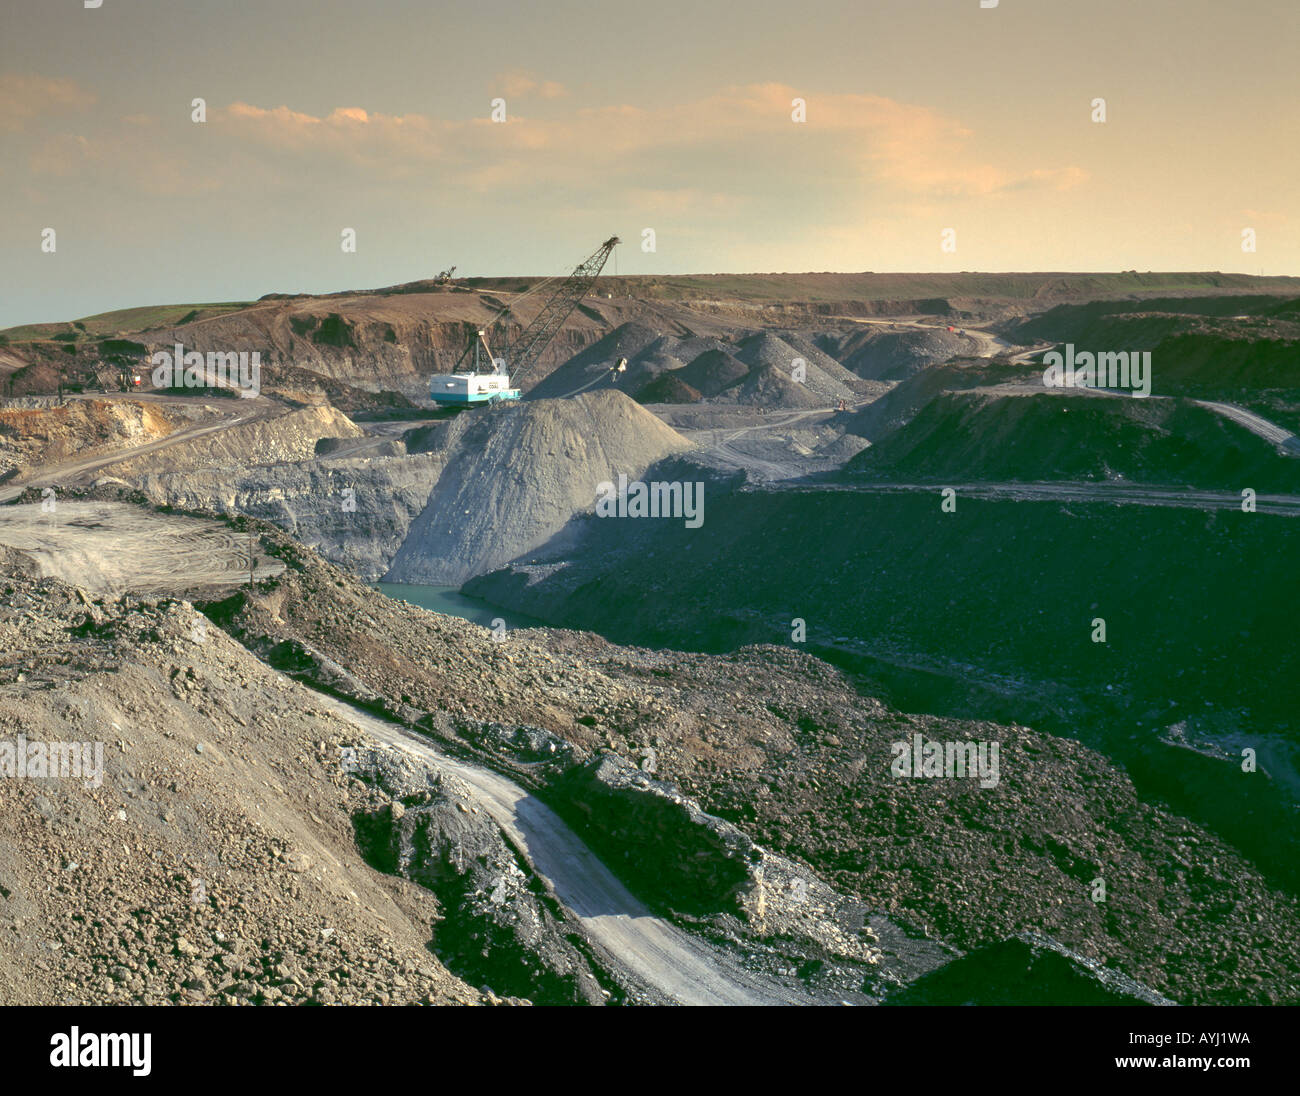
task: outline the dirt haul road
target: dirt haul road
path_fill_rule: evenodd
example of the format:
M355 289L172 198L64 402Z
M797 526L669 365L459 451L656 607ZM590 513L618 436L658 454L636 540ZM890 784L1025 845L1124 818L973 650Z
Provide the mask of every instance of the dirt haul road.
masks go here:
M1035 355L1052 348L1053 343L1046 343L1025 349L1021 349L999 336L992 335L981 328L968 326L955 329L965 337L974 341L978 348L977 357L990 358L1000 354L1006 355L1013 364L1027 364ZM953 329L949 325L929 323L914 320L894 319L867 319L859 317L837 316L830 318L858 324L887 327L906 327L923 330L944 331Z
M577 918L594 942L624 965L634 977L678 1003L689 1005L765 1005L829 1003L743 970L728 957L658 917L633 896L559 816L518 785L494 773L447 757L418 735L357 710L333 698L319 696L321 705L382 743L403 750L458 777L476 792L487 812L528 859L538 874L550 882L558 899Z
M1242 426L1257 436L1277 446L1288 456L1300 456L1300 438L1288 430L1254 413L1236 405L1217 401L1194 400L1193 402L1214 411Z
M242 413L220 421L177 431L159 440L90 457L57 464L47 464L30 470L0 489L0 505L17 497L30 487L71 487L88 483L95 472L117 463L156 452L163 449L277 414L285 413L287 409L265 400L250 401L256 405Z
M1242 495L1231 492L1154 487L1142 485L1099 482L993 483L907 483L880 482L859 484L817 483L813 484L767 483L751 486L750 490L822 493L829 492L863 493L917 492L937 494L950 487L961 497L1017 501L1101 502L1119 504L1215 510L1239 510L1243 500ZM1255 499L1258 512L1300 517L1300 496L1260 494Z

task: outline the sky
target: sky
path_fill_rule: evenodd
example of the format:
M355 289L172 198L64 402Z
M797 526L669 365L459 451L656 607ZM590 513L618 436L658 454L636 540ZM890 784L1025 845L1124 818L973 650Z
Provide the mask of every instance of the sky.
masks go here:
M980 0L473 2L450 0L99 0L0 0L0 325L63 320L136 305L253 299L267 292L329 292L423 279L454 263L458 276L565 273L610 235L620 235L619 274L828 271L1203 270L1300 275L1300 5L1290 0L1007 0L983 9ZM354 230L356 250L343 250L344 229Z

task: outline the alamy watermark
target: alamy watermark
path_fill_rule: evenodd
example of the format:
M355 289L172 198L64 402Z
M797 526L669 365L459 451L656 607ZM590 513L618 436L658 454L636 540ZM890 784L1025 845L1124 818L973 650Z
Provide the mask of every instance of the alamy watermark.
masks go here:
M1065 353L1055 350L1048 352L1042 360L1047 367L1042 377L1045 387L1083 387L1105 389L1132 389L1132 397L1145 398L1151 394L1151 352L1076 352L1073 344L1066 344Z
M81 779L90 787L99 788L103 781L103 742L59 742L29 741L22 735L11 741L0 741L0 778L13 779Z
M256 397L260 392L260 351L218 352L185 351L183 345L178 343L172 351L161 350L153 354L150 359L154 366L151 376L154 388L225 388L237 390L241 397Z
M893 776L901 778L978 778L981 787L986 789L996 787L1000 781L999 764L999 743L995 741L946 741L927 740L918 732L910 740L901 740L891 743L893 758L891 769Z
M145 1077L151 1074L151 1033L105 1033L83 1032L73 1025L67 1033L60 1032L51 1036L49 1062L53 1068L98 1068L131 1069L133 1076Z
M619 473L617 487L612 481L603 481L598 485L595 512L598 517L621 517L682 518L686 528L697 529L703 524L704 482L658 481L648 483L638 480L629 482L627 475Z

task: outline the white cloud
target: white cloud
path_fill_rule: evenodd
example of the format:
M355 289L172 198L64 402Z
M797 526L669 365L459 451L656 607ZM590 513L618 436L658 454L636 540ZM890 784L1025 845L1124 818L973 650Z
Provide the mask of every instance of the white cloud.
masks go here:
M27 123L39 118L62 113L85 110L96 102L95 94L83 88L74 81L65 79L51 79L29 74L7 73L0 75L0 131L19 132L26 128Z

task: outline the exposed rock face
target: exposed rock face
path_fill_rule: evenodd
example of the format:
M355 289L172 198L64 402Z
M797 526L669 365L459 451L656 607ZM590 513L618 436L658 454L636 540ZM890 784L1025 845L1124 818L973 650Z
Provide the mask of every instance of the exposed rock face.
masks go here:
M486 812L476 805L470 789L454 776L399 751L378 747L357 751L347 765L364 779L375 783L391 800L386 805L359 813L354 819L359 841L370 863L380 870L412 879L438 896L444 919L437 928L434 945L443 962L472 984L490 984L496 992L527 998L538 1004L605 1004L610 998L584 949L582 936L562 908L547 894Z
M721 819L705 814L696 803L614 755L598 758L566 775L557 788L572 811L586 819L584 830L594 848L613 863L635 848L637 858L628 865L627 873L634 886L639 879L643 893L650 884L659 897L692 914L724 907L737 907L737 894L753 883L753 874L762 862L762 852L743 833Z
M453 585L502 565L550 539L577 512L592 509L598 484L624 473L634 479L661 458L690 449L690 443L620 392L602 392L564 401L539 401L516 407L469 412L445 424L408 431L415 453L401 440L376 442L355 453L349 443L364 433L343 414L328 406L309 407L237 425L110 465L112 477L135 484L154 502L186 509L245 514L270 521L364 579Z
M54 483L60 497L80 477L86 483L98 468L98 482L136 487L155 503L191 510L247 514L275 523L369 581L381 577L404 538L411 520L423 509L443 463L443 454L424 452L410 454L400 437L364 439L364 432L338 409L325 405L286 409L269 401L214 400L161 403L131 400L74 400L60 406L53 398L24 397L0 407L0 483L25 484L21 474L46 465L44 483Z
M148 454L113 465L113 475L130 479L149 474L204 468L242 468L253 462L262 465L278 462L307 460L315 454L318 441L323 438L358 438L364 433L341 412L329 406L314 406L295 409L284 414L231 426L224 430L181 442L155 454Z
M373 582L384 574L405 537L412 520L422 512L444 463L442 454L415 454L402 457L356 457L232 469L200 469L179 473L151 472L138 477L140 488L153 500L182 508L246 514L270 521L361 578Z
M601 391L563 400L542 400L459 416L443 435L444 469L423 513L414 522L385 579L394 582L458 585L473 576L492 570L547 542L576 513L592 510L601 481L616 481L620 473L634 480L655 462L690 448L690 443L619 391Z
M274 666L406 725L417 725L447 740L472 744L491 754L494 765L533 787L648 904L691 922L743 952L760 967L779 973L807 967L824 991L877 992L876 985L898 984L900 973L929 969L949 956L940 944L914 937L881 968L876 929L900 938L899 926L858 899L835 890L809 869L757 845L736 825L707 812L674 785L650 778L656 751L643 750L639 768L615 753L593 757L590 751L537 726L451 718L442 712L425 713L375 692L344 667L300 640L245 634L241 638ZM435 869L431 875L410 859L416 849L427 869L429 842L376 817L365 822L362 838L376 866L421 882L472 920L483 920ZM497 944L513 957L524 940L530 950L547 953L548 914L519 913L513 905L469 935L476 941L509 928L511 942ZM456 779L438 775L438 768L386 753L406 766L395 773L383 766L374 777L408 808L429 801L411 772L424 772L446 794L463 795ZM502 981L502 973L448 961L452 968L472 982L481 976L520 995L534 996L539 986ZM476 895L498 890L514 876L498 857L473 854L492 869L492 887L479 886ZM566 994L574 988L570 958L557 966ZM458 856L457 876L470 871ZM412 817L399 809L392 822ZM467 820L455 818L457 831Z
M151 351L181 343L188 349L261 352L264 364L264 386L275 386L302 370L371 391L390 390L413 399L427 399L429 374L447 371L463 351L469 330L491 323L505 302L492 294L477 294L456 288L416 293L411 286L390 295L380 292L266 300L237 311L152 330L140 336ZM547 351L548 364L566 358L596 339L601 331L593 318L578 310ZM503 330L512 338L544 302L533 297L519 307L519 315L508 320Z
M551 787L573 817L585 820L582 830L588 841L611 863L621 863L627 880L676 910L687 914L739 914L748 936L800 940L839 958L873 965L880 956L867 921L868 906L835 891L810 871L757 845L737 826L707 812L673 785L655 779L620 756L611 753L569 771ZM654 764L652 752L642 764Z
M165 437L177 429L202 419L206 413L201 406L182 407L120 401L77 400L61 405L53 398L27 397L6 401L0 409L0 473L28 466L55 462L146 443Z

